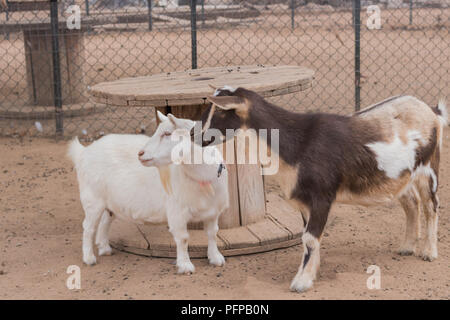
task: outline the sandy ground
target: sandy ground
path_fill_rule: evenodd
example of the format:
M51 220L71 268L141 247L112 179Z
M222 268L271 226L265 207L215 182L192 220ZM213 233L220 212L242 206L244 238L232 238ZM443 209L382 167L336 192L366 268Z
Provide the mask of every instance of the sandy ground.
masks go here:
M224 268L208 266L206 259L195 259L196 273L192 275L177 275L173 259L143 257L116 251L110 257L100 257L96 266L84 266L81 259L82 212L76 179L71 163L65 158L66 142L27 138L23 139L0 138L0 299L253 299L450 299L450 214L450 131L446 129L440 176L440 192L439 259L430 263L413 256L399 256L395 252L403 236L405 225L404 214L397 203L371 209L351 206L336 206L324 235L321 251L322 266L313 290L300 294L289 292L289 285L299 266L302 250L301 246L258 254L228 258ZM67 268L70 264L81 267L81 290L70 290L66 288ZM379 265L381 272L381 290L368 290L366 286L368 265Z

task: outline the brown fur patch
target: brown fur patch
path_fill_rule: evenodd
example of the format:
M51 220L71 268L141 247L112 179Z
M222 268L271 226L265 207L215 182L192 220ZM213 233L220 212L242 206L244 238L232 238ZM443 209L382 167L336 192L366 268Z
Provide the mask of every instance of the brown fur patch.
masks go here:
M438 143L437 138L437 129L433 128L431 134L428 139L427 144L418 147L416 151L416 160L415 164L414 169L418 167L418 166L422 164L423 165L429 161L433 154L435 154L437 148L437 152L439 152L439 147L438 149L437 147Z
M287 199L292 199L292 195L297 185L298 181L299 171L299 165L293 166L287 164L284 160L280 159L279 162L279 169L278 173L276 177L282 191Z

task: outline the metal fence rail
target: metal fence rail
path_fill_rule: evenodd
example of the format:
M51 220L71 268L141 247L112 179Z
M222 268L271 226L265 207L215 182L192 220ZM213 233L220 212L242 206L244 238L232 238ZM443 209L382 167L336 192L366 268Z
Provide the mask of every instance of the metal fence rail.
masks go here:
M158 73L213 66L256 64L270 65L291 64L306 66L317 71L312 89L274 99L274 102L292 110L332 112L347 114L395 94L412 94L432 105L441 97L448 97L450 89L450 0L395 0L373 1L349 0L269 0L265 1L247 0L70 0L64 1L32 0L0 0L0 135L26 136L79 135L91 139L110 132L149 132L153 126L153 112L147 108L115 108L93 103L87 94L88 87L99 82ZM77 12L81 20L77 27Z

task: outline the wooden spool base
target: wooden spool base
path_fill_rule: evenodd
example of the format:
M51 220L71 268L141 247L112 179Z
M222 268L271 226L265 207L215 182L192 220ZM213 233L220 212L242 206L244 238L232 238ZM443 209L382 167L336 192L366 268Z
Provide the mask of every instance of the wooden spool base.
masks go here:
M231 256L263 252L295 245L300 243L303 229L303 221L300 213L294 210L277 195L272 193L267 195L267 202L266 217L260 221L244 226L228 229L222 229L218 231L217 240L219 249L224 256ZM112 247L118 250L145 256L176 258L176 246L172 236L168 230L167 225L138 225L117 220L112 223L110 241ZM207 236L205 230L189 230L189 253L191 258L207 258Z

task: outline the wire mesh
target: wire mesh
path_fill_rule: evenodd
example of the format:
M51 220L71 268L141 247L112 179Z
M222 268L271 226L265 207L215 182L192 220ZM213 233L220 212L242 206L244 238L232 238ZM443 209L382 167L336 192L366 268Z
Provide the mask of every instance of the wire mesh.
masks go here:
M53 136L60 128L66 138L77 135L90 139L112 132L149 132L154 126L153 108L139 107L128 108L102 105L91 101L87 91L88 87L100 82L132 77L207 67L237 65L301 65L315 70L315 79L312 87L306 91L272 98L273 102L291 110L302 112L318 111L351 114L359 103L361 108L396 94L411 94L434 106L439 98L449 96L450 34L450 0L394 0L372 1L348 0L246 0L158 0L78 0L56 1L58 22L51 18L51 0L0 0L0 135L23 136ZM77 9L80 14L80 28L71 29ZM359 29L357 25L356 13L360 16Z

